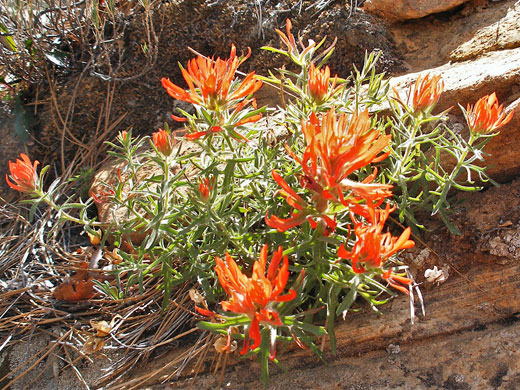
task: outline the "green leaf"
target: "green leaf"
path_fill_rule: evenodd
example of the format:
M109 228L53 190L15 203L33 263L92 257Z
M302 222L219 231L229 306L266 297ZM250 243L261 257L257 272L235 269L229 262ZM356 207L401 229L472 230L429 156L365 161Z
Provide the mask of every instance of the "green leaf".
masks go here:
M441 219L444 223L450 232L451 233L455 235L462 236L462 234L458 228L454 225L451 222L445 213L441 210L440 212L439 210L439 214L441 218Z
M4 36L0 36L0 44L1 42L5 48L12 50L10 51L16 52L18 51L12 35L2 35ZM10 32L4 24L0 23L0 32L4 34L11 34Z
M352 284L349 292L345 298L336 310L336 315L339 315L347 310L348 310L355 300L357 296L357 292L361 279L362 275L356 275L352 280Z
M286 317L283 319L283 323L292 327L298 328L305 331L310 333L316 336L322 336L327 334L327 332L323 326L318 326L311 324L295 320L289 321L287 320L291 317Z
M251 320L246 316L238 316L240 317L226 318L226 322L216 323L204 321L198 322L196 326L200 329L205 330L214 331L226 329L232 326L237 326L244 325L248 324Z
M264 46L260 48L260 49L273 52L276 53L282 54L286 56L289 56L289 54L285 51L278 49L267 46Z

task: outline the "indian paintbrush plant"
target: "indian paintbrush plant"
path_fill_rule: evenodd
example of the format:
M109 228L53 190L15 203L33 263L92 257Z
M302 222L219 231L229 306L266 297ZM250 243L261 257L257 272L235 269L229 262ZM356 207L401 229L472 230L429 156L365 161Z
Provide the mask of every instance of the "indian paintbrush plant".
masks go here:
M489 180L483 168L474 164L484 156L483 147L513 115L506 115L493 94L462 110L470 128L469 140L448 128L443 114L432 114L444 86L439 75L419 78L405 97L389 91L388 82L375 69L378 53L367 54L363 68L344 78L332 76L325 62L334 52L334 43L318 54L325 41L295 42L288 19L285 33L277 29L285 48L264 48L287 56L296 71L281 69L265 78L252 72L240 79L236 70L251 54L239 58L233 45L228 59L195 57L181 70L188 90L165 78L161 83L171 97L193 104L194 114L180 110L172 119L185 124L185 136L174 136L168 125L147 137L135 137L129 132L121 132L112 146L111 156L123 163L116 186L108 183L85 203L58 202L59 181L44 191L42 175L26 155L10 166L9 186L30 196L34 206L45 202L60 212L61 219L84 224L91 235L97 225L105 229L101 245L112 236L118 261L111 269L115 282L96 283L99 291L114 299L125 298L137 290L142 294L149 278L160 278L165 308L177 286L190 284L200 321L198 327L223 335L217 352L229 352L242 339L241 354L259 356L262 380L267 384L269 360L277 364L276 343L294 342L322 354L316 340L327 333L334 353L336 342L334 328L337 318L360 308L363 300L373 311L399 292L413 296L416 286L406 266L395 255L414 246L410 231L422 226L415 216L418 210L439 215L453 233L457 229L449 223L449 190L478 191L471 173L476 173L481 181ZM271 142L261 118L272 113L272 109L258 108L254 95L265 81L284 90L284 104L276 109L278 121L289 132L283 141ZM124 209L127 218L109 225L87 218L84 209L94 202L108 202L113 211ZM395 209L398 219L410 226L393 235L386 224ZM143 241L134 243L129 237L132 232L143 232ZM72 207L82 210L78 219L67 212ZM446 154L456 161L450 165L441 160ZM383 114L384 104L391 109Z

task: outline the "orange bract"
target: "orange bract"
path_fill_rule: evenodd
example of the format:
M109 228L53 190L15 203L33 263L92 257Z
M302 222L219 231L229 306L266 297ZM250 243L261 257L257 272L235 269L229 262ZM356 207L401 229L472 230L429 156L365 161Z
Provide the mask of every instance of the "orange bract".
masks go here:
M286 285L289 276L287 255L282 260L283 250L280 246L273 255L266 276L265 271L268 247L266 243L261 251L259 260L254 262L252 276L248 277L244 275L234 260L226 252L226 261L216 256L216 265L215 270L218 276L219 282L230 298L221 302L222 310L246 315L252 320L249 329L249 333L246 337L242 353L255 349L260 345L261 339L259 326L261 322L273 325L282 325L278 313L270 306L276 302L284 302L296 298L296 292L291 289L286 295L281 295ZM252 344L248 343L251 338ZM281 260L283 264L279 267Z
M335 89L337 79L336 75L334 79L330 88L331 92L329 93L330 74L330 70L328 66L325 67L325 69L316 69L313 63L311 63L309 71L308 87L309 93L312 98L317 104L321 104L324 102L340 88Z
M238 67L242 63L249 57L251 53L250 48L246 57L240 59L236 57L236 48L232 44L230 58L226 60L205 58L199 55L198 57L189 61L187 69L181 68L182 74L190 90L186 91L165 78L162 79L162 84L170 96L176 99L182 100L194 104L203 105L212 110L228 105L237 100L247 96L257 91L262 86L262 81L256 79L254 72L248 74L240 84L233 83L234 77Z
M173 147L175 142L171 135L166 131L161 129L157 132L153 133L153 142L156 147L163 155L168 156L172 153Z
M364 197L377 198L391 196L390 185L376 184L367 186L370 182L360 183L348 180L348 176L357 170L371 163L382 161L389 153L382 153L389 143L390 137L371 127L371 123L367 110L358 115L354 114L350 118L343 113L336 117L335 110L331 108L322 118L321 123L313 113L308 123L302 122L302 129L307 145L303 158L300 162L308 182L307 188L318 193L320 188L325 191L325 197L332 198L338 197L344 204L342 190L350 189L354 192L358 191Z
M289 53L297 54L298 50L296 44L296 42L292 33L291 34L292 24L290 20L291 19L286 19L286 30L287 34L283 33L280 29L275 29L275 30L279 35L282 41L287 47L289 49Z
M214 186L215 178L214 176L211 180L208 178L202 178L199 184L199 194L202 201L207 202L209 199Z
M489 133L495 131L509 122L512 118L514 112L511 112L506 116L502 105L499 106L495 92L490 95L485 96L478 100L474 106L467 105L467 118L470 129L473 133Z
M440 80L441 76L440 75L434 76L430 79L430 74L427 74L424 78L418 77L415 84L410 87L408 100L412 97L411 109L415 112L423 111L427 110L437 103L440 96L443 91L444 85L443 81Z
M386 221L389 215L395 208L387 204L386 210L376 209L370 204L367 209L368 224L358 221L352 213L351 217L354 222L354 228L356 237L356 241L351 251L347 250L343 244L338 250L338 257L351 260L352 264L352 269L357 273L363 273L368 270L381 269L385 261L391 256L399 250L414 247L414 242L409 239L411 233L410 228L405 229L400 237L393 237L389 232L382 233ZM391 273L385 272L384 277L389 279Z
M6 180L9 186L10 187L18 191L25 193L30 193L39 187L39 177L37 173L37 166L40 161L35 161L33 165L29 158L25 153L20 154L21 159L18 159L14 162L9 161L9 167L11 178L13 179L14 183L10 181L8 175L6 175Z

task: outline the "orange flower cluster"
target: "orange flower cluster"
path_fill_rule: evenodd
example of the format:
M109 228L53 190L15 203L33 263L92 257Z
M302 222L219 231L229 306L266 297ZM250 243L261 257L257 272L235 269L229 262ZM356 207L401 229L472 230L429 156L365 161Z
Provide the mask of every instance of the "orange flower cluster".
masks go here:
M255 79L255 72L249 73L241 83L234 82L235 74L239 65L243 63L251 54L250 48L248 53L244 58L240 59L236 57L236 49L233 44L231 50L230 59L224 60L218 58L215 60L200 56L189 61L187 69L181 68L182 74L189 88L189 92L172 83L168 78L162 78L162 84L170 96L176 99L182 100L193 104L202 105L209 109L213 110L224 107L228 107L237 101L257 91L262 85L262 81Z
M441 79L441 75L433 76L431 79L429 73L423 78L420 74L415 83L410 86L408 94L407 103L405 104L401 99L396 89L394 87L395 100L405 107L408 107L414 113L431 111L439 99L444 89L444 83Z
M21 159L18 159L14 162L9 161L9 169L11 177L14 183L10 181L8 175L6 175L7 184L12 188L23 193L31 193L38 189L40 184L39 181L39 177L37 173L37 167L40 161L35 161L33 164L27 155L23 153L20 154Z
M411 231L409 227L403 231L399 238L393 236L388 232L383 234L383 228L388 217L395 208L395 205L392 209L388 203L385 210L377 209L371 204L367 205L368 212L368 224L358 221L354 213L351 213L351 217L354 223L354 230L357 239L351 251L347 250L343 244L338 248L338 257L351 260L352 268L356 273L363 273L369 270L377 270L381 269L387 259L399 250L408 249L414 246L414 242L409 239ZM409 292L402 284L407 285L412 284L411 280L394 274L390 270L383 273L383 278L387 280L391 286L405 293Z
M302 187L309 190L312 195L314 208L310 207L301 197L297 195L277 173L273 171L273 177L283 190L279 192L291 206L298 210L290 219L282 219L274 216L266 217L266 223L282 232L309 220L313 229L316 225L311 216L319 217L326 225L325 234L329 233L335 229L336 224L334 220L326 215L330 202L350 206L363 199L375 203L380 204L385 197L391 196L391 185L372 183L375 178L375 173L366 178L364 182L358 182L348 179L349 175L366 165L383 160L389 154L382 151L388 146L390 137L372 128L370 119L367 111L349 118L346 114L336 115L335 110L331 109L323 116L321 122L313 112L308 122L302 122L302 129L307 145L304 153L301 159L288 148L288 152L302 167L303 172L300 179ZM343 191L350 191L346 199Z
M162 129L157 132L153 133L153 142L158 151L164 155L168 156L172 153L175 142L173 138L170 133Z
M412 96L412 109L414 112L425 111L436 104L444 88L444 83L440 80L441 76L440 75L434 76L430 79L430 75L428 74L422 79L420 75L417 79L415 84L410 87L409 97Z
M259 113L252 115L241 115L244 108L250 104L256 109L256 100L252 98L247 99L262 86L262 81L257 79L254 72L248 73L241 82L235 80L235 74L239 65L243 63L251 54L250 48L246 57L239 59L236 55L236 48L232 44L230 58L225 60L219 58L215 60L199 56L189 61L187 69L181 68L182 74L189 88L188 92L166 78L162 78L162 84L169 95L175 99L201 106L217 115L209 125L207 130L197 131L186 135L186 139L195 140L209 134L218 133L227 129L233 138L247 140L233 129L244 124L258 121L263 115ZM171 115L175 121L186 121L187 119ZM229 110L229 115L223 114Z
M302 129L307 145L303 158L300 162L307 178L316 178L322 188L338 188L349 175L368 164L382 161L388 156L388 152L383 153L390 140L390 135L385 135L371 127L371 123L367 110L358 115L354 114L351 118L344 114L337 116L333 107L322 118L321 123L313 112L308 122L302 122ZM392 187L383 185L378 189L383 190L382 194L374 190L370 195L371 197L388 196L392 194L384 191ZM358 186L348 183L355 190ZM341 199L341 191L337 191Z
M467 118L470 129L473 133L490 133L495 131L509 122L513 116L513 112L511 112L506 116L502 105L499 106L495 92L490 95L485 96L478 100L474 106L467 105Z
M283 250L280 246L274 253L266 274L265 273L268 247L266 243L261 250L259 260L254 262L252 276L247 277L227 252L225 261L217 256L215 270L221 285L230 298L221 302L222 309L229 312L247 315L251 320L249 332L246 336L243 349L240 353L244 354L249 350L255 350L261 344L260 324L277 325L283 325L276 310L272 308L273 303L290 301L296 297L296 292L291 289L287 294L282 295L289 277L287 256L283 256ZM275 358L274 339L271 350L271 359ZM229 348L230 338L228 336L228 344L225 349Z
M327 101L329 97L333 95L340 90L341 86L336 87L337 79L337 74L332 81L332 85L330 82L330 70L328 66L323 69L316 69L313 62L311 63L309 71L308 86L308 90L310 95L315 103L319 105Z
M210 178L212 179L206 178L201 179L200 183L199 184L199 195L203 202L208 202L209 199L214 186L215 178L215 177Z

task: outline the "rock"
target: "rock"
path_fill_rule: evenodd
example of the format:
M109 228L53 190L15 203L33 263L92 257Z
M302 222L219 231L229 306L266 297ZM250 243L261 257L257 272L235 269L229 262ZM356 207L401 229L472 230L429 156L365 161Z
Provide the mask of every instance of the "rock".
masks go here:
M456 105L460 104L465 107L469 104L474 104L481 96L496 92L501 104L505 103L507 111L515 111L512 121L501 129L499 134L486 146L485 152L491 155L486 157L485 165L490 166L487 172L494 180L505 182L520 174L520 161L517 156L520 149L520 101L519 92L515 90L514 85L520 83L520 48L513 49L487 53L472 61L464 61L459 63L447 64L420 72L393 78L390 83L402 96L406 96L409 87L419 76L428 74L435 75L440 74L445 84L444 92L441 96L436 108L437 113L453 106L451 112L460 115L460 111ZM517 99L508 104L512 99Z
M367 0L363 8L368 12L374 13L386 19L393 20L403 20L420 18L428 15L446 11L466 2L467 0L404 0L400 1L390 0Z
M459 103L464 106L468 103L473 103L482 96L495 92L502 103L503 97L510 94L513 85L520 82L520 48L487 53L472 61L465 61L458 63L450 63L437 67L391 79L391 86L397 89L401 93L405 94L408 90L409 86L416 81L419 75L423 76L429 73L433 75L440 74L445 85L444 91L437 105L436 111L441 111Z
M465 42L473 41L474 37L487 30L487 26L495 26L493 37L489 36L490 42L486 44L479 41L475 43L480 46L479 53L501 49L514 48L514 44L505 43L511 41L509 29L514 27L508 22L508 31L502 27L507 20L511 20L513 15L509 16L515 8L517 0L502 0L498 3L477 5L475 0L465 5L459 12L451 12L448 18L443 14L432 15L420 19L408 20L404 22L388 24L387 28L403 61L409 72L415 72L442 65L450 61L460 61L474 57L478 54ZM467 56L466 51L474 51L476 55ZM493 43L496 38L500 44ZM500 26L497 32L496 26Z
M520 149L520 98L507 106L507 111L514 111L513 118L507 125L500 129L500 134L489 142L483 150L491 156L486 157L486 164L491 166L487 169L487 173L496 181L503 182L520 175L520 162L518 158L518 152Z
M455 61L460 61L475 57L480 54L487 51L512 48L520 46L520 1L511 6L507 11L506 15L502 18L494 23L486 26L477 31L473 38L463 43L450 53L450 60Z

